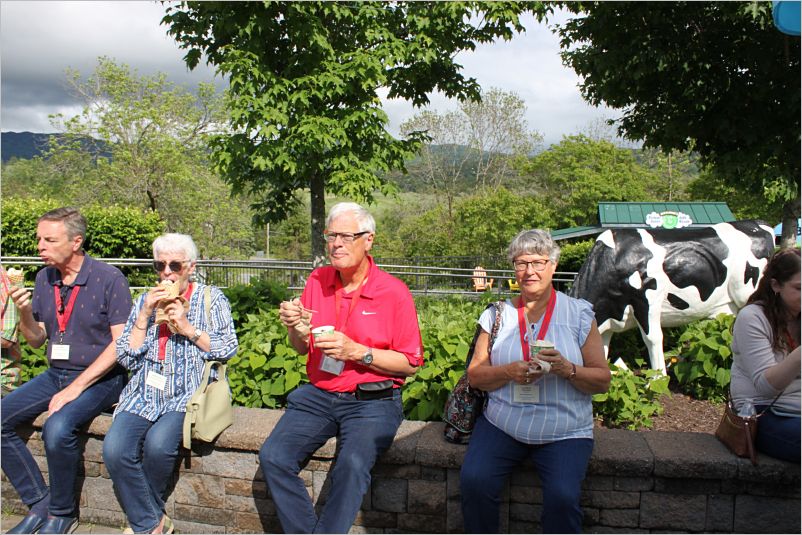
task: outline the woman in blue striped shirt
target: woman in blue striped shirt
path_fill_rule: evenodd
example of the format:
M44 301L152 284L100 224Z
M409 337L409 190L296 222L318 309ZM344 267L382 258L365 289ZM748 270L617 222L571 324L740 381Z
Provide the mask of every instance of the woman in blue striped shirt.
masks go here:
M104 441L103 456L131 530L136 533L170 533L173 529L172 522L164 513L165 493L177 461L187 403L201 382L205 360L227 360L236 354L238 345L228 300L218 288L191 281L196 265L197 249L190 235L172 234L161 235L153 242L154 268L161 282L169 281L178 287L177 298L162 284L144 294L136 301L122 335L117 342L117 360L131 372L131 379L121 394L112 425Z
M520 296L508 300L498 313L494 306L486 310L478 320L482 328L468 372L471 385L488 393L488 405L475 426L461 472L462 507L466 533L497 533L499 529L499 507L502 488L509 475L526 458L531 459L540 477L543 493L542 529L544 533L577 533L581 531L582 513L579 503L581 488L593 446L592 394L607 391L610 381L610 373L591 305L587 301L572 298L553 289L552 280L561 250L546 232L539 229L520 232L512 241L508 251L521 292ZM497 313L502 314L500 328L488 355L489 337ZM536 341L550 341L554 348L530 352L530 348L542 344Z

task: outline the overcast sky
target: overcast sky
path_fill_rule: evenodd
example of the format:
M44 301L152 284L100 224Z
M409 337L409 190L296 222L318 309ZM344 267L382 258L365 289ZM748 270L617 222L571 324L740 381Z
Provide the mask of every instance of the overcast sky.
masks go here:
M99 56L107 56L134 69L142 76L165 72L171 81L193 87L202 81L212 81L215 73L203 64L190 73L182 61L183 53L159 23L165 7L156 2L22 1L3 0L0 4L0 42L1 90L0 130L7 131L53 132L48 119L49 114L64 113L70 116L80 112L80 105L65 90L65 68L74 68L84 75L91 73ZM462 53L458 57L466 75L475 77L484 89L494 87L515 92L526 101L528 127L544 134L546 145L559 142L562 136L587 130L603 118L617 117L613 110L592 108L583 101L578 90L579 80L573 72L561 64L557 37L546 27L529 18L524 22L528 31L509 42L481 45L474 53ZM418 111L404 101L385 101L385 109L391 119L390 130L396 134L399 125ZM438 95L431 95L431 109L442 112L457 106ZM216 85L222 89L224 84L219 78Z

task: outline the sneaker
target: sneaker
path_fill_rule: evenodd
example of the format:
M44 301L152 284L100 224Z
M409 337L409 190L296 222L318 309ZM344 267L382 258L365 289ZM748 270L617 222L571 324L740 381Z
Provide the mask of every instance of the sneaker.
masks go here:
M69 534L74 532L78 526L78 517L68 517L54 516L50 515L39 530L39 534Z

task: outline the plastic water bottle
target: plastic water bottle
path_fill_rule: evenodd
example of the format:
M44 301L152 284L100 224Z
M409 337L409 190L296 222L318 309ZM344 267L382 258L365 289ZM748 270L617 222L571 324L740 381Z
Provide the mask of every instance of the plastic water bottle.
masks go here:
M746 399L742 404L738 411L738 415L744 418L747 418L755 416L756 412L752 399Z

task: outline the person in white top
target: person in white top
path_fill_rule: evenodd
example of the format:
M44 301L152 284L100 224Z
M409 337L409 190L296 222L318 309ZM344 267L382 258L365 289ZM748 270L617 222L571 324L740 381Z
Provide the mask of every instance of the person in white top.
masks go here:
M779 250L769 262L755 292L751 295L745 307L739 311L733 327L733 362L731 373L730 393L736 410L741 411L748 400L758 413L762 413L757 428L756 450L774 457L796 463L800 461L800 249Z
M541 520L543 533L577 533L581 531L582 511L579 504L582 484L593 446L592 394L608 391L610 374L591 304L556 291L551 285L561 249L544 230L528 230L520 233L512 240L508 252L521 292L520 296L507 300L501 311L501 325L492 347L492 354L488 354L489 338L496 311L492 306L478 319L482 328L468 372L470 385L488 393L488 405L476 423L461 471L461 501L466 533L497 533L499 529L499 506L502 489L508 477L525 458L532 459L542 483L543 501ZM530 356L530 347L536 346L537 339L551 342L554 347Z

